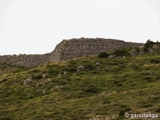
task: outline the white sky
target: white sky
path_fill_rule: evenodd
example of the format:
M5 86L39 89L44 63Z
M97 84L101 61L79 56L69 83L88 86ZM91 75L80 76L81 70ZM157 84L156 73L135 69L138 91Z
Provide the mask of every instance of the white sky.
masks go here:
M160 40L160 0L0 0L0 55L9 54L41 54L50 52L54 49L56 45L64 39L78 38L82 37L86 37L97 38L95 37L106 38L120 39L122 40L136 42L146 42L146 40L150 39L154 41Z

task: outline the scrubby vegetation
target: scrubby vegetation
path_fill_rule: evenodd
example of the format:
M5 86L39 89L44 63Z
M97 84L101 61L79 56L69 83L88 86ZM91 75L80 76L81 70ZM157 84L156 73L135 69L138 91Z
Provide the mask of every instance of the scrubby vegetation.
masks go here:
M160 56L159 51L151 54L147 53L133 57L127 55L125 58L117 57L112 59L94 56L78 58L66 62L54 63L48 63L35 67L30 68L11 66L1 63L0 66L0 120L98 120L102 120L107 118L115 120L123 120L128 119L123 115L127 112L132 113L145 113L150 112L154 114L156 113L160 113L160 63ZM24 86L24 80L28 79L33 81L29 84ZM119 55L126 54L126 51L114 52Z
M117 56L123 56L128 55L128 53L130 49L118 49L120 50L116 50L112 53L115 54Z
M110 55L106 52L103 52L99 54L98 57L101 58L106 58Z
M144 45L145 48L151 48L154 44L154 42L150 40L147 40L145 44Z

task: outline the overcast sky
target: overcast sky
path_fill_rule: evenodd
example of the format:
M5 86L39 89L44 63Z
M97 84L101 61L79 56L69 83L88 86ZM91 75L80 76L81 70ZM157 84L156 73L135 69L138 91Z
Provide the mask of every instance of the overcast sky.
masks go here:
M78 38L82 37L97 38L95 37L104 38L108 38L119 39L127 41L138 42L146 42L147 39L150 39L154 41L160 40L160 0L0 0L0 55L9 54L41 54L50 52L54 49L56 45L64 39Z

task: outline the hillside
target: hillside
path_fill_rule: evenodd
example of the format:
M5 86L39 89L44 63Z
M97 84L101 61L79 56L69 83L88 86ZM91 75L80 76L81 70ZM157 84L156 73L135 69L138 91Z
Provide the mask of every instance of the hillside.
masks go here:
M81 57L64 62L54 63L48 63L34 67L26 68L28 67L20 67L9 65L2 63L0 65L0 120L107 120L123 120L128 119L123 115L127 112L131 114L146 113L159 114L160 112L160 52L158 51L153 53L147 52L141 55L133 56L129 55L112 58L102 58L95 56Z

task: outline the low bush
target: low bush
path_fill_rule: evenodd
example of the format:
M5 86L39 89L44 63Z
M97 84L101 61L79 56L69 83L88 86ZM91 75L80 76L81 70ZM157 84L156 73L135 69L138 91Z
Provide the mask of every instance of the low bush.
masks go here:
M128 50L126 49L119 49L121 50L116 50L112 53L115 54L117 56L124 56L128 54Z
M42 79L42 75L41 74L37 74L33 76L33 79Z
M9 117L4 117L6 118L0 118L0 120L13 120L13 119Z
M138 47L135 48L136 52L140 53L138 52L140 52L140 48Z
M110 55L108 53L104 52L101 53L97 56L100 58L106 58Z
M145 48L151 48L154 44L154 42L150 40L147 40L145 44L144 45Z
M145 81L150 82L154 82L155 81L152 77L148 76L144 78Z
M100 88L96 87L98 86L91 85L89 85L83 88L83 92L88 93L96 93L100 92Z
M156 112L160 113L160 109L159 107L156 111Z
M154 58L150 60L150 64L151 63L157 64L160 63L160 59L158 58Z
M150 40L147 40L145 44L144 45L144 51L147 52L148 52L149 48L152 48L154 44L154 42Z
M85 63L84 66L84 68L89 70L94 69L94 65L91 63Z

